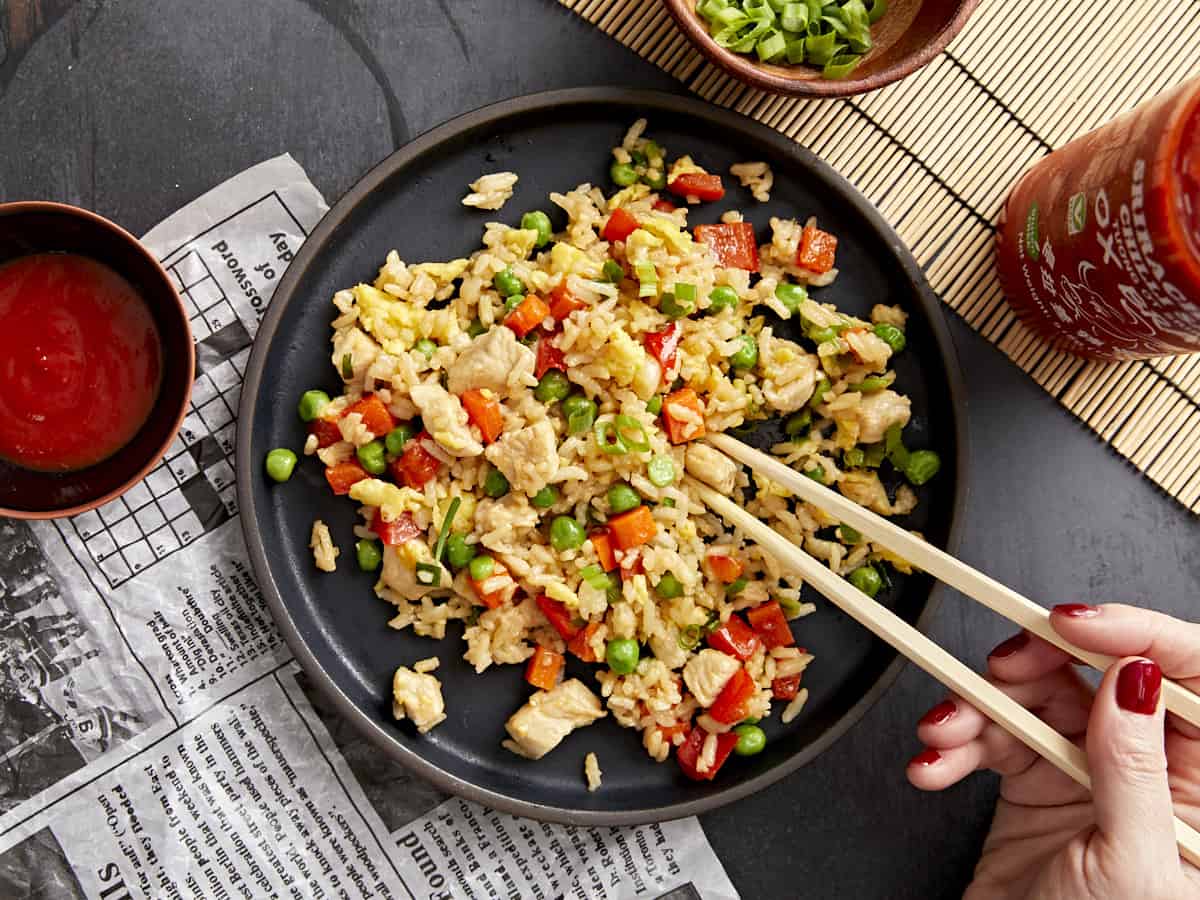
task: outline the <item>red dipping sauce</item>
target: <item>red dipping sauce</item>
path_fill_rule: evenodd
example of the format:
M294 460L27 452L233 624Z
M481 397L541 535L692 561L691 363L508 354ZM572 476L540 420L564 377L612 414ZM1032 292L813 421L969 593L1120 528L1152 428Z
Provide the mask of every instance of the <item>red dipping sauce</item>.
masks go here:
M158 396L162 377L161 340L151 312L131 284L108 266L86 257L68 254L36 254L0 264L0 457L20 466L43 471L72 471L99 463L125 446L145 423Z
M1002 214L997 240L997 266L1006 297L1024 322L1061 348L1079 355L1106 360L1138 359L1200 351L1200 77L1168 91L1050 154L1028 171L1014 187Z

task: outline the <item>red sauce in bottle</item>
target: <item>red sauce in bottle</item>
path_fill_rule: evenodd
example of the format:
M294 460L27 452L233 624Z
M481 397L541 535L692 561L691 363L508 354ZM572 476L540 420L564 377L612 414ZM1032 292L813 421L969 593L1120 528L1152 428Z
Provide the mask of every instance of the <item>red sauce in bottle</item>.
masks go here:
M162 366L160 336L149 309L130 283L112 269L90 258L67 254L37 254L0 264L0 456L18 465L42 471L68 471L88 467L113 455L133 438L148 417L160 390Z
M1061 348L1080 355L1107 360L1136 359L1200 351L1200 77L1180 85L1053 152L1027 172L1015 186L1002 213L997 240L997 266L1007 299L1025 323Z

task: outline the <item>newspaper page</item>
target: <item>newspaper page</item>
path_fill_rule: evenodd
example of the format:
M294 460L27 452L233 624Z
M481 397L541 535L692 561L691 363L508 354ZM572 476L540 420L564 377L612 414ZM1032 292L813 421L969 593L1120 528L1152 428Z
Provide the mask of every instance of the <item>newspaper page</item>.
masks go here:
M184 208L143 238L175 281L189 314L198 351L190 414L161 464L124 496L89 514L48 523L0 519L0 896L105 900L144 898L692 898L738 897L695 819L629 828L581 829L518 819L442 793L389 760L333 714L291 657L255 584L242 540L234 487L234 431L242 378L259 321L285 268L327 207L299 165L287 154L246 170Z

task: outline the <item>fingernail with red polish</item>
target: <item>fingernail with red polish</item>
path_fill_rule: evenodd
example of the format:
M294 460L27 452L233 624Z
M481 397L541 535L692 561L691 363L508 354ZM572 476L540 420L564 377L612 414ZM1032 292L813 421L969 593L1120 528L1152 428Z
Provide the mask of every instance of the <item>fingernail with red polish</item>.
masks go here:
M1027 645L1030 639L1028 634L1024 632L1019 633L997 645L989 655L989 658L996 659L1003 659L1012 656Z
M1063 615L1072 618L1089 618L1094 617L1100 614L1100 609L1096 607L1077 603L1072 603L1068 604L1060 604L1053 607L1052 613Z
M927 748L912 758L908 766L927 767L937 764L942 760L942 755L935 749Z
M953 700L946 700L931 708L921 719L919 724L939 726L950 720L957 713L957 707Z
M1136 660L1125 665L1119 672L1116 687L1116 699L1122 709L1144 715L1152 715L1157 708L1161 691L1162 675L1160 667L1151 660Z

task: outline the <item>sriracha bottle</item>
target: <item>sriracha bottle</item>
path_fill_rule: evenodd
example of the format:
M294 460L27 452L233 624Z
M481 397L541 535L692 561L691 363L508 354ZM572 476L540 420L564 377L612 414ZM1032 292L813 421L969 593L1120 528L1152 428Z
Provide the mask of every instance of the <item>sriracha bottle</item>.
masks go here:
M1023 175L1012 191L1000 216L995 259L1006 297L1024 323L1062 349L1097 360L1129 360L1200 351L1200 77L1164 93L1048 155Z

